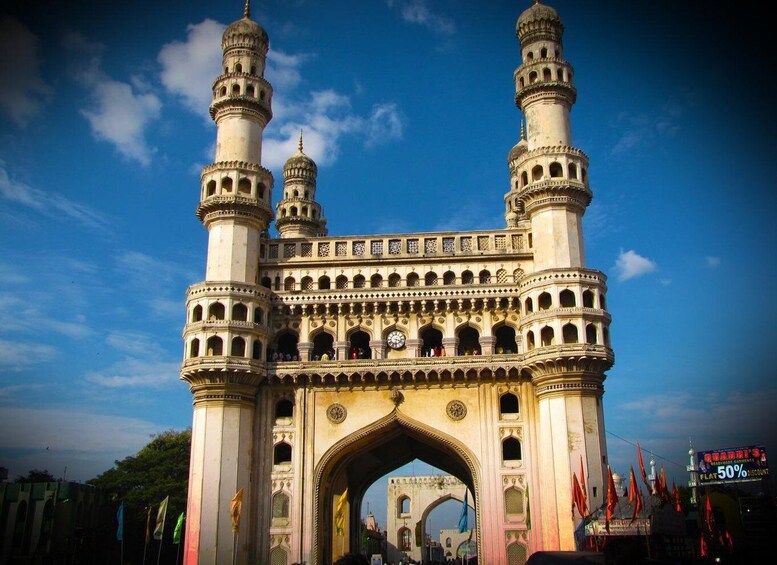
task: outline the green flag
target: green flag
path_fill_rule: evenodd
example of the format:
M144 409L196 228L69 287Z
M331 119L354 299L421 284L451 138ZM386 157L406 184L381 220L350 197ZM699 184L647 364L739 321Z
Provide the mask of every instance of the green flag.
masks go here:
M368 548L368 536L367 529L365 526L362 531L362 548L365 553L367 552Z
M167 509L169 499L169 495L160 503L157 515L155 530L154 529L153 538L156 540L162 540L163 536L165 522Z
M531 529L530 503L529 490L528 482L526 488L525 494L526 492L526 525L527 531Z
M180 544L182 531L185 517L185 513L183 512L179 515L173 534L173 543Z

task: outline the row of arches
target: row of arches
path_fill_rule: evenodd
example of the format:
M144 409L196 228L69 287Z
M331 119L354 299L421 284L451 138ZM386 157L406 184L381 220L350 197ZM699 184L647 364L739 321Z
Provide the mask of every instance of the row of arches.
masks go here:
M580 295L580 302L574 290L568 289L562 289L555 298L551 292L544 291L535 296L530 296L525 299L523 305L524 314L527 315L536 311L543 311L555 308L576 308L579 302L585 308L596 308L597 294L598 294L599 309L606 309L606 300L604 294L600 293L596 293L590 289L584 290Z
M245 89L241 89L241 85L238 83L233 83L229 89L226 85L221 86L218 91L214 95L214 99L226 97L228 93L233 97L238 97L242 95L252 98L257 98L260 100L264 101L266 97L266 93L264 89L259 89L257 97L257 88L251 83L246 84Z
M308 207L307 205L303 205L301 209L294 205L288 207L280 205L279 208L281 218L292 217L301 217L313 219L318 219L318 211L316 207Z
M530 351L538 347L545 347L552 346L557 344L556 330L551 325L546 325L541 328L537 335L533 329L526 332L526 349ZM577 325L571 322L561 326L561 343L566 344L574 344L581 343L581 336ZM584 343L595 345L600 343L597 325L593 323L587 323L585 327ZM601 328L602 334L602 340L603 344L609 347L609 331L606 326Z
M345 275L339 275L333 280L328 275L324 275L315 280L310 276L303 277L298 283L294 276L289 276L282 280L279 275L275 277L274 284L269 277L263 277L261 282L266 287L289 292L298 291L328 290L335 289L388 288L450 285L499 284L515 284L523 275L523 271L519 269L515 270L511 281L507 271L502 269L498 270L495 277L487 268L475 273L469 270L464 270L458 275L451 270L444 272L441 277L435 271L429 271L422 276L414 272L408 273L404 279L399 273L392 273L385 277L377 272L369 277L359 274L350 279Z
M225 340L221 337L217 335L208 338L205 342L205 350L202 352L200 339L195 337L190 341L188 355L189 358L196 358L202 356L222 356L227 355L235 357L247 357L250 342L250 357L255 360L262 360L263 352L262 342L258 339L248 340L240 336L233 337L229 342L229 350L225 346Z
M236 62L233 67L233 73L243 73L244 65L240 62ZM251 64L250 69L250 74L256 76L256 66ZM228 66L224 66L224 73L227 74L230 72Z
M536 164L529 170L524 170L520 172L519 179L515 181L514 186L516 190L524 188L531 182L537 182L543 180L557 178L565 178L571 180L576 180L587 184L587 169L583 166L573 162L567 163L566 169L561 163L554 161L547 166L547 170L542 164Z
M562 64L545 67L540 70L532 70L518 78L520 88L523 88L527 85L535 84L541 80L545 82L563 82L571 84L573 72Z
M247 197L251 197L264 200L265 196L269 194L264 183L260 181L254 184L252 180L247 177L238 175L236 178L229 176L222 176L218 181L212 178L205 182L202 191L202 198L220 195L231 195L235 194Z
M547 58L550 52L547 47L544 46L539 49L538 56L543 59ZM535 55L533 51L527 51L525 55L525 61L532 61L535 59ZM560 58L560 51L557 45L554 48L553 55L556 59Z
M240 302L231 305L231 316L228 320L242 322L251 322L256 325L263 325L265 322L265 315L264 310L260 307L256 307L251 311L248 306ZM207 321L219 321L226 320L226 308L224 304L219 301L207 304ZM189 322L194 323L202 321L206 312L202 304L196 304L192 309ZM254 314L250 317L251 312Z

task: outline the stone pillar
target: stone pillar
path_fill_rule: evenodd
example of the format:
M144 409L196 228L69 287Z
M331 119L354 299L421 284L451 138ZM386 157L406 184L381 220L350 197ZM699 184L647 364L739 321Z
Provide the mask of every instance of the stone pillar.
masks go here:
M494 346L496 342L496 337L489 335L485 336L479 336L479 342L480 346L482 355L490 355L494 354Z
M350 342L346 341L335 341L334 346L336 355L336 359L340 360L344 360L348 359L348 353L350 346Z
M405 344L407 349L410 357L419 357L421 352L420 351L423 343L423 339L413 338L407 338Z
M310 355L313 348L313 342L299 342L297 347L299 352L301 362L302 361L310 361Z
M455 337L443 337L442 344L446 351L446 356L454 356L458 354L458 338L454 336Z
M386 351L386 340L370 340L369 345L372 350L372 359L384 359Z

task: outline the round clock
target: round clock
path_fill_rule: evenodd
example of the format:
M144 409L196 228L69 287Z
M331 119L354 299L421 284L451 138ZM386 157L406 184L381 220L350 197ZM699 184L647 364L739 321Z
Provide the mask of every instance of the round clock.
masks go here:
M387 345L393 349L399 349L403 347L405 343L405 335L401 331L395 330L388 334L387 339Z

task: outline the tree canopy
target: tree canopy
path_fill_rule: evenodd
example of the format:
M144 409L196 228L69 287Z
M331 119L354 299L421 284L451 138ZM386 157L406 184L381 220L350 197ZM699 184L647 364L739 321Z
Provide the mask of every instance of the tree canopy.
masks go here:
M150 523L152 532L160 503L169 496L164 533L164 546L173 547L171 541L177 518L186 509L191 439L191 429L181 431L169 430L153 436L151 441L136 454L115 462L114 467L87 482L104 491L109 499L113 501L117 509L120 503L124 502L124 525L125 555L144 550L145 530L150 508Z
M47 470L31 469L33 470L29 470L26 476L20 476L16 478L15 483L31 483L48 482L52 482L56 481L53 475Z

